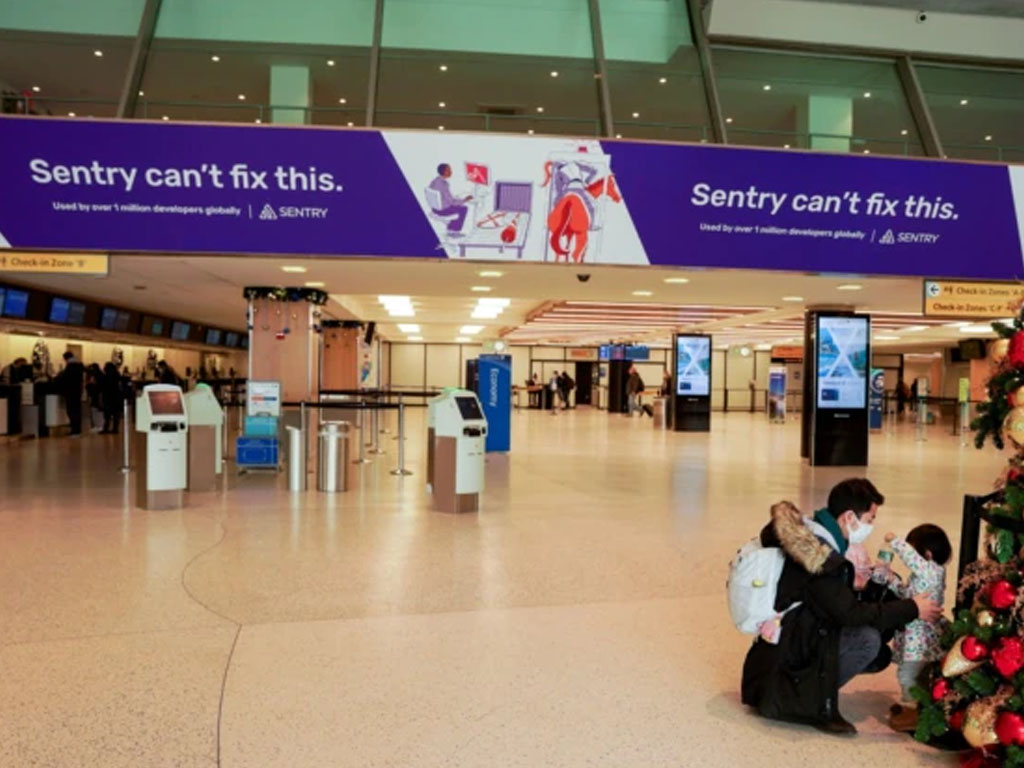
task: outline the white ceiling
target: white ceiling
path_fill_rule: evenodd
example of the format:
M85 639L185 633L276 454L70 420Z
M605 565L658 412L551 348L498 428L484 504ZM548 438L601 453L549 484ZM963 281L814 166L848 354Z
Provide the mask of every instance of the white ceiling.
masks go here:
M900 339L876 341L876 348L915 349L953 342L964 334L943 324L901 335L897 329L921 324L922 287L920 279L823 276L778 272L735 270L685 270L650 267L578 267L540 264L489 264L427 259L306 259L113 255L107 278L18 274L12 282L228 328L244 329L246 302L241 293L245 285L301 286L308 281L321 281L332 299L326 308L328 316L376 322L383 337L399 341L416 334L428 341L453 342L464 324L485 326L474 338L492 338L509 334L525 342L583 343L612 340L667 341L673 323L645 325L627 321L636 307L607 306L581 328L554 325L549 332L538 332L539 318L561 302L588 302L603 305L668 305L678 317L678 325L713 331L720 343L754 343L799 337L801 315L806 306L846 307L878 315L875 332ZM495 320L475 320L470 315L479 297L508 298L511 304ZM382 294L410 296L415 308L415 318L392 318L377 299ZM744 314L711 321L680 315L679 308L693 307L744 308ZM398 322L419 324L419 334L401 333ZM288 274L281 270L284 265L304 268L306 273ZM838 286L851 283L863 286L859 291L841 291ZM502 271L502 277L480 277L480 271ZM688 278L687 284L668 284L666 278ZM491 287L487 293L473 293L473 286ZM801 302L783 302L785 296L801 296ZM635 296L634 291L649 291L651 296ZM590 275L588 282L580 282L579 275Z

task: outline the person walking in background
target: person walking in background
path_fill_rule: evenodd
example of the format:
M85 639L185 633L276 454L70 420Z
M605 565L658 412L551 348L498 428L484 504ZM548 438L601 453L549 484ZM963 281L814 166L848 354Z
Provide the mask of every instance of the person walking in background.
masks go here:
M628 408L627 415L631 417L635 411L642 411L640 403L640 394L644 389L644 383L637 370L635 365L631 365L629 369L629 373L626 385L626 391L628 403Z
M668 397L672 395L672 379L670 371L666 368L663 373L663 377L660 391L661 397Z
M100 432L103 418L102 402L103 373L98 364L94 363L86 368L85 386L86 398L89 406L90 432Z
M66 351L63 356L66 365L57 378L58 390L64 399L66 412L70 423L70 433L72 437L80 437L82 428L82 400L85 369L83 365L72 352Z
M897 410L897 414L901 416L904 414L910 395L910 390L903 378L900 378L896 386L895 394L896 396Z
M548 383L548 387L551 405L551 411L552 415L557 415L558 409L558 401L560 397L560 380L559 373L556 369L553 373L551 378Z
M570 408L570 395L575 386L575 381L569 375L567 371L563 371L559 378L559 394L565 409Z
M103 370L103 377L101 397L103 414L103 427L100 434L117 434L119 430L119 423L124 400L122 379L116 365L112 362L107 362Z

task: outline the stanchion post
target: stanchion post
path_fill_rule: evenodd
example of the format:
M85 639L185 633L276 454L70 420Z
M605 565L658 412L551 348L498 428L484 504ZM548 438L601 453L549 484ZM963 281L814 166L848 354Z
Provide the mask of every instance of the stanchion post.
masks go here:
M365 406L360 406L357 419L359 432L358 438L359 452L358 457L351 463L358 464L363 464L370 463L371 459L367 458L365 454L366 443L365 442L365 415Z
M411 471L405 468L405 407L401 395L399 395L398 412L398 439L399 443L398 450L398 459L399 465L396 469L391 471L391 475L401 476L405 476L413 474Z
M925 423L927 415L927 408L925 398L921 397L918 400L917 436L917 441L925 441Z
M379 438L380 432L380 409L379 394L375 398L375 406L372 412L371 427L372 433L371 448L369 453L377 455L385 454L385 450L381 447Z
M122 465L119 470L123 473L129 473L132 469L131 465L130 446L131 435L130 433L133 428L131 414L131 402L132 398L130 396L125 398L123 407L122 430L122 444L123 452Z

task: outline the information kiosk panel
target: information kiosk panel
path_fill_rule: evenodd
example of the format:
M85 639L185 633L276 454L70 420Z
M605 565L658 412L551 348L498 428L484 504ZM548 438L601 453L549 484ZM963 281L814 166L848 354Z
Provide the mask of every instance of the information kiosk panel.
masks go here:
M476 394L468 390L451 390L430 401L428 418L433 430L432 471L428 473L436 507L444 511L459 512L476 511L479 507L479 496L484 484L484 462L488 425Z

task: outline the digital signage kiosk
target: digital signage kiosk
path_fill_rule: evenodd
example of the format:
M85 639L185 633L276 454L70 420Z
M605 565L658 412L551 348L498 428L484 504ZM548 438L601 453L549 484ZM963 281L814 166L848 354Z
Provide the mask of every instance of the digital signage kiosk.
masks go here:
M673 357L674 387L672 402L675 431L710 431L711 394L711 359L712 337L705 335L675 335L673 341Z
M813 355L808 356L813 367L806 385L812 387L810 400L812 405L809 459L812 465L841 466L865 466L868 461L868 427L870 344L870 319L866 316L847 313L816 313L811 330Z

